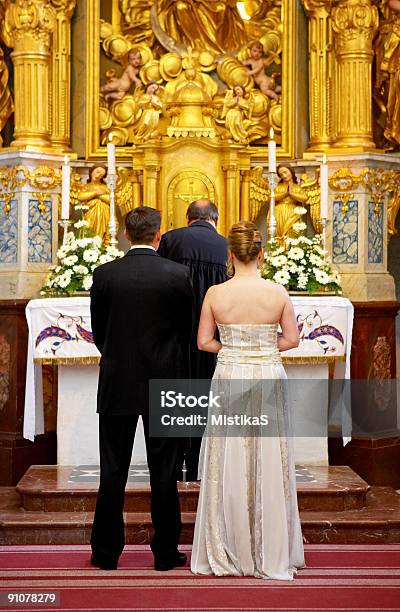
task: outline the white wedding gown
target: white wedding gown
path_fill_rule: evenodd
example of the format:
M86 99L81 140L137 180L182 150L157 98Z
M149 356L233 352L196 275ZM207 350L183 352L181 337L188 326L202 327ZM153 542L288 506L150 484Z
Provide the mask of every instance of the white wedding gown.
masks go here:
M277 324L244 325L238 324L218 324L222 346L211 387L213 394L225 398L220 413L231 415L241 412L253 416L268 414L268 427L263 429L265 435L258 435L253 426L246 426L236 437L221 435L221 429L214 435L209 411L207 430L203 439L199 472L201 482L191 561L192 572L199 574L253 576L269 579L292 580L297 569L304 566L304 552L297 500L294 462L285 384L286 376L277 346Z

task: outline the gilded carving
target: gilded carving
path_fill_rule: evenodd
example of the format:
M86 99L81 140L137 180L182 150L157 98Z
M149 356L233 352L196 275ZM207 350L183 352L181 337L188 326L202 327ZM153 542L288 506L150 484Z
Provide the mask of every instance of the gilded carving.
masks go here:
M10 374L11 356L11 348L4 335L0 335L0 412L4 409L9 397Z
M372 136L371 68L373 56L372 40L378 27L378 12L376 6L369 0L341 0L332 10L332 24L337 65L336 79L337 93L337 138L334 147L359 147L363 149L370 149L375 147ZM344 94L351 91L351 95Z
M5 59L3 50L0 45L0 132L1 132L7 123L8 120L14 111L14 104L9 85L9 71ZM0 3L0 24L4 23L5 10L4 4ZM2 42L1 27L0 25L0 42ZM0 134L0 148L2 144L2 138Z
M23 41L27 37L39 41L48 47L50 43L50 35L54 30L56 14L54 9L48 0L17 0L14 2L7 0L6 5L6 14L5 29L9 34L15 47L19 41Z
M373 348L373 370L374 378L379 380L390 379L391 377L391 348L386 337L384 336L379 336L377 339Z
M389 392L389 381L391 378L391 348L386 336L379 336L376 341L373 348L373 358L372 362L373 380L373 384L372 388L376 407L381 412L385 411L389 406L391 401L391 395Z
M356 174L347 167L342 167L330 175L328 180L330 188L334 191L351 191L358 187L363 181L366 173L369 169L364 169L360 174Z
M168 219L168 227L170 228L179 226L179 224L184 225L187 206L193 201L202 198L208 198L215 202L215 188L211 180L203 173L195 169L187 169L178 173L171 181L168 187L167 203Z
M10 201L15 198L15 193L11 192L12 193L0 193L1 200L5 200L4 201L3 209L5 214L7 215L9 214L11 210Z
M41 166L31 169L23 165L17 165L15 166L5 166L0 168L0 184L3 190L13 190L18 189L29 183L32 188L42 190L49 190L57 188L61 185L61 172L54 168L46 166Z
M310 139L309 150L314 151L322 150L330 147L334 140L333 110L334 98L333 93L334 69L334 56L332 23L330 18L331 0L301 0L309 20L309 77Z
M246 10L250 11L251 25L241 17L235 3L209 3L197 0L188 0L172 4L163 0L155 3L152 8L146 3L131 0L119 3L123 18L120 30L105 21L101 22L100 37L105 54L123 66L123 74L118 79L114 70L106 72L107 83L101 86L100 117L101 143L105 144L109 133L113 134L115 143L120 146L155 137L149 133L173 137L191 135L198 137L230 139L243 144L265 137L272 124L279 142L282 125L282 115L280 95L281 29L280 1L273 6L266 2L246 3ZM143 138L141 125L145 94L139 90L141 81L146 87L154 81L165 86L165 96L160 96L166 110L157 124L157 130L147 130ZM226 92L212 75L216 71L224 88L233 90L240 85L245 89L242 104L238 104L241 115L247 106L242 122L238 113L228 112ZM151 108L153 120L156 112L161 115L161 105L159 109ZM128 64L128 58L136 56L135 65ZM230 31L223 32L228 23ZM139 18L139 6L143 10ZM257 34L258 42L253 39Z

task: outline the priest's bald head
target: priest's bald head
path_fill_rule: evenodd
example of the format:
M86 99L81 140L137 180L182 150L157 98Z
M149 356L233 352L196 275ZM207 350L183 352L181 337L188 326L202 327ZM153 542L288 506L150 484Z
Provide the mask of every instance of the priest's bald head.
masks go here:
M202 198L195 201L190 204L187 210L186 216L188 225L194 222L199 221L207 221L215 227L218 221L218 210L213 202L206 198Z

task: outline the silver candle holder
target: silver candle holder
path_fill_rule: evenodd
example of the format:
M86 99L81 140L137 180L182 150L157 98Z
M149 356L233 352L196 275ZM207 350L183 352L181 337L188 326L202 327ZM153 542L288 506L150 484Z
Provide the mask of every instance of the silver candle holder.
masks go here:
M118 177L117 174L108 174L106 178L106 183L108 187L110 194L110 212L109 229L110 239L109 244L113 247L117 247L118 242L116 237L117 231L117 226L115 210L115 191Z
M62 220L58 220L58 224L63 230L63 236L62 245L65 245L68 232L68 228L73 222L72 220L66 219L60 219Z
M322 233L321 231L322 237L324 256L324 260L326 259L327 251L327 237L326 233L327 223L327 219L325 218L321 218L320 220L319 218L319 223L322 228Z
M278 183L278 175L274 172L267 172L267 178L268 182L270 191L270 217L267 229L267 241L271 246L275 241L277 224L275 214L275 190Z

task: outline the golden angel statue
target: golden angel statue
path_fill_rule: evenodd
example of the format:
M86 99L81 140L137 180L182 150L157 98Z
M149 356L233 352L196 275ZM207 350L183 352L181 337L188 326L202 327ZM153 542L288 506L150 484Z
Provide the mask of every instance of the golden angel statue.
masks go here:
M276 231L276 240L283 244L286 237L298 237L303 231L302 226L297 224L302 223L304 215L309 211L313 228L317 234L322 230L319 223L320 217L320 197L319 170L314 179L309 179L306 174L302 176L303 181L299 183L294 171L288 164L282 164L277 167L277 173L280 179L275 192L275 214L277 226ZM250 202L251 220L255 221L263 205L268 203L270 196L268 182L262 175L262 167L254 167L250 174ZM268 210L267 223L270 219L270 214Z
M160 116L163 110L163 102L159 96L162 92L162 88L155 81L151 81L146 87L145 93L141 95L138 101L138 108L142 110L142 111L139 121L133 129L135 142L141 143L141 142L159 137L160 135L158 128Z
M246 98L246 90L240 85L236 85L233 90L228 90L225 96L221 119L225 119L225 126L231 137L235 141L240 143L247 144L249 140L248 128L251 122L248 120L251 119L252 104L250 100Z
M276 241L283 242L286 237L297 237L300 233L296 226L301 220L306 211L303 205L307 202L308 197L306 193L299 184L294 170L288 165L282 164L277 167L277 173L280 179L275 191L275 216L277 225L276 228ZM268 211L267 223L269 223L270 215Z
M89 177L87 183L80 183L80 177L75 178L71 184L71 203L77 207L82 206L86 209L84 213L84 220L88 222L89 227L96 235L100 236L104 244L108 244L110 237L109 233L110 211L110 197L109 190L105 181L107 173L107 168L101 164L95 164L89 170ZM131 210L134 206L132 198L132 187L126 172L118 171L119 176L116 188L115 199L118 206L124 206L126 211Z

